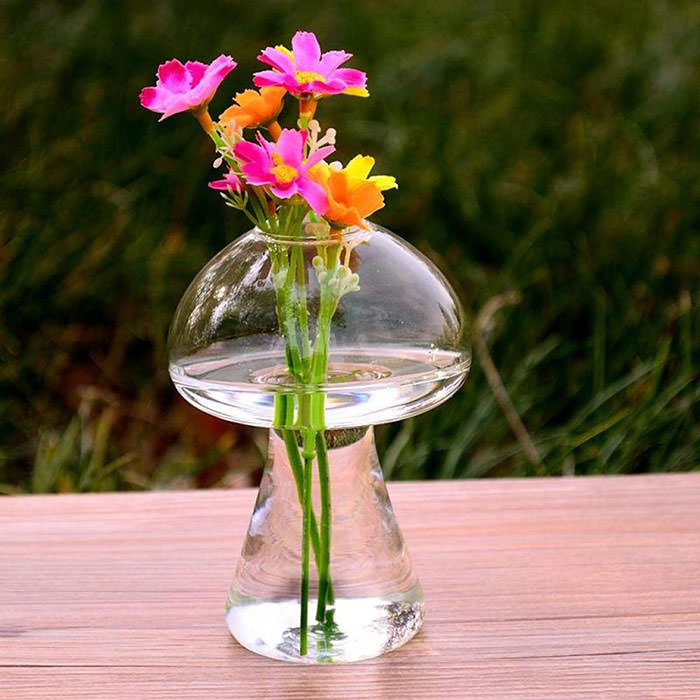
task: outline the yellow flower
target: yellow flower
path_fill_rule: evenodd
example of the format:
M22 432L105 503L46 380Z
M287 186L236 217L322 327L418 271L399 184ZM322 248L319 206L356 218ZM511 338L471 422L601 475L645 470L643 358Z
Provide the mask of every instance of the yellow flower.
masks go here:
M372 157L358 155L351 160L344 169L335 169L322 161L309 171L310 176L326 189L329 205L325 217L333 223L349 226L353 225L368 228L364 219L384 206L384 198L381 192L398 186L393 176L368 176L375 162Z

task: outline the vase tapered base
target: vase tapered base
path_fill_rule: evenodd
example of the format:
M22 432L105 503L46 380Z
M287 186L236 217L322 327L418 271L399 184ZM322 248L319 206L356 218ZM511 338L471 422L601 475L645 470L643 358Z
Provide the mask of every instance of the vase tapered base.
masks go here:
M247 649L272 658L303 663L351 662L374 657L404 644L419 630L423 617L423 595L395 517L376 454L372 428L366 427L325 432L322 444L325 469L313 458L304 459L308 470L304 475L289 459L301 461L296 452L309 444L302 432L271 431L268 461L227 601L227 624L234 637ZM308 517L302 508L304 485L309 486ZM309 526L305 553L303 546L303 523ZM324 471L327 484L323 488L321 475ZM307 600L304 613L301 600Z
M326 615L326 623L310 622L308 632L308 649L305 655L300 654L299 624L300 604L298 599L282 600L275 602L246 599L231 593L227 622L230 632L240 644L251 651L275 659L309 664L351 662L372 658L402 646L417 633L423 623L423 600L420 584L402 594L401 599L365 598L338 598ZM311 619L316 608L316 600L311 598L309 607Z

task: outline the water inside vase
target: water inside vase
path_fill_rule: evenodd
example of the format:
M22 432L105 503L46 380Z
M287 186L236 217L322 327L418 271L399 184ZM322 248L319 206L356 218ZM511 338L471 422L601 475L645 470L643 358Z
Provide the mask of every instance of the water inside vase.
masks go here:
M418 583L415 588L406 592L403 599L362 597L337 599L335 603L333 621L322 623L312 622L309 631L309 653L303 658L299 653L299 601L292 599L273 601L248 601L244 598L230 597L226 623L234 637L248 650L276 659L312 664L360 661L372 658L401 646L412 638L421 627L423 619L422 591ZM312 611L316 607L317 599L311 597L309 605Z
M317 389L325 393L325 425L330 429L389 422L406 418L430 409L451 396L461 385L469 366L469 360L463 353L432 349L388 346L374 348L336 348L330 354L327 381ZM171 377L180 394L199 409L229 421L268 428L273 425L275 395L279 393L297 393L302 389L289 375L281 352L234 352L223 343L191 356L172 362L170 366Z

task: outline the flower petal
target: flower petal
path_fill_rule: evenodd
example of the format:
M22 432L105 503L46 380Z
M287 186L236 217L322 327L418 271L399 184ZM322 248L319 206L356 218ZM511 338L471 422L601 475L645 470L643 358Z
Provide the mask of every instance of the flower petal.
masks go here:
M277 48L267 47L257 56L258 60L282 72L294 74L294 64L292 59L288 53Z
M347 87L343 92L343 94L354 96L363 97L369 97L369 92L366 88L362 87Z
M295 69L301 71L317 71L321 57L321 50L316 36L311 32L297 31L292 39L292 46L295 62Z
M362 218L366 218L384 206L384 198L378 188L369 182L364 182L358 188L353 191L352 202L357 209Z
M328 198L325 191L322 186L311 180L305 177L298 180L298 192L304 198L317 215L322 215L328 210Z
M159 121L161 121L177 113L188 111L192 106L185 95L170 94L167 107L163 113Z
M270 185L270 191L278 197L282 199L286 199L291 197L298 193L298 188L296 180L290 183L280 183L274 180Z
M375 159L369 156L357 155L349 161L345 169L348 175L348 176L361 179L366 179L375 163Z
M181 93L187 91L190 86L190 75L183 64L177 59L172 59L160 65L157 70L157 87L162 87L171 92Z
M231 170L229 170L222 179L207 183L209 187L216 190L223 191L231 190L235 192L240 192L243 188L243 184L239 177Z
M312 153L304 164L307 169L315 165L324 159L329 155L335 151L335 146L327 146L319 149Z
M274 181L274 178L270 175L269 168L265 168L257 161L252 161L246 163L241 166L241 170L245 176L246 182L251 185L267 185Z
M256 139L260 145L266 161L268 169L273 168L272 156L276 149L276 144L268 141L265 139L261 132L257 132L255 135Z
M323 95L324 94L329 95L340 94L348 88L342 80L329 79L324 81L313 81L300 86L302 92L306 92Z
M329 192L333 199L338 202L345 202L349 201L350 197L348 189L348 179L344 172L331 170L329 174L328 185Z
M237 63L229 56L221 55L209 65L198 83L191 89L190 101L193 106L198 105L203 105L209 102L225 77L236 67Z
M169 103L170 93L158 87L146 87L141 90L139 97L141 106L155 112L164 112L167 108Z
M184 64L186 69L190 75L191 79L191 85L193 86L199 83L208 68L207 64L197 61L188 61Z
M247 89L242 92L236 93L235 98L235 102L240 106L244 106L260 98L260 94L256 91L252 89Z
M398 185L395 177L391 176L381 175L373 176L368 179L369 182L374 184L380 191L383 191L398 188Z
M258 87L281 86L293 91L289 88L295 88L297 83L293 78L286 74L271 70L267 70L263 71L259 71L253 75L253 83Z
M234 148L234 155L239 161L246 162L250 162L258 160L261 156L265 156L264 149L260 146L248 141L239 141Z
M318 72L324 75L328 75L337 69L342 64L351 58L352 58L353 54L340 50L333 50L324 53L320 59Z
M282 129L281 133L276 144L276 150L281 157L285 164L292 166L298 169L301 166L303 158L303 151L307 136L306 132L293 129Z
M356 69L348 68L342 68L334 71L333 78L341 80L349 87L365 88L366 86L367 77L365 72Z

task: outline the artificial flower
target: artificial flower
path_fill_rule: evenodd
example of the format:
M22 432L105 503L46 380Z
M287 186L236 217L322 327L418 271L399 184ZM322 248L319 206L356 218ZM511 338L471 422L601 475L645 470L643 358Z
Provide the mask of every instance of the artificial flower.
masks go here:
M244 186L238 175L230 168L225 174L223 178L215 181L209 182L208 185L211 189L222 191L228 191L229 189L235 192L239 192L243 190Z
M160 65L157 72L157 82L155 87L146 87L141 90L140 101L143 107L162 114L160 121L177 113L188 111L199 112L204 111L219 86L228 73L238 65L230 56L221 55L208 65L197 61L187 61L184 65L177 59L173 59Z
M219 117L219 121L225 128L236 130L243 128L254 128L271 125L275 121L281 110L284 96L287 91L282 87L263 87L258 91L249 89L237 94L234 99L234 104L224 111Z
M366 85L366 74L360 70L339 67L353 56L344 51L329 51L322 54L316 36L310 32L298 31L292 39L292 50L279 46L265 48L258 57L260 61L272 67L272 70L265 70L254 74L254 82L257 87L272 86L281 86L297 97L311 96L316 99L325 95L348 94L359 96L368 96Z
M249 185L267 186L272 194L282 199L286 199L298 194L303 197L317 214L323 215L328 207L328 201L323 187L309 177L308 170L335 150L332 145L316 150L308 159L304 159L305 144L307 137L306 131L283 129L276 143L267 142L258 131L256 135L258 144L247 141L241 141L234 147L234 155L241 164L241 169Z
M312 169L310 176L325 189L328 199L328 208L324 216L333 223L367 228L365 218L384 206L383 191L397 187L396 179L391 176L368 176L375 162L372 157L357 155L344 168L331 166L322 162Z

